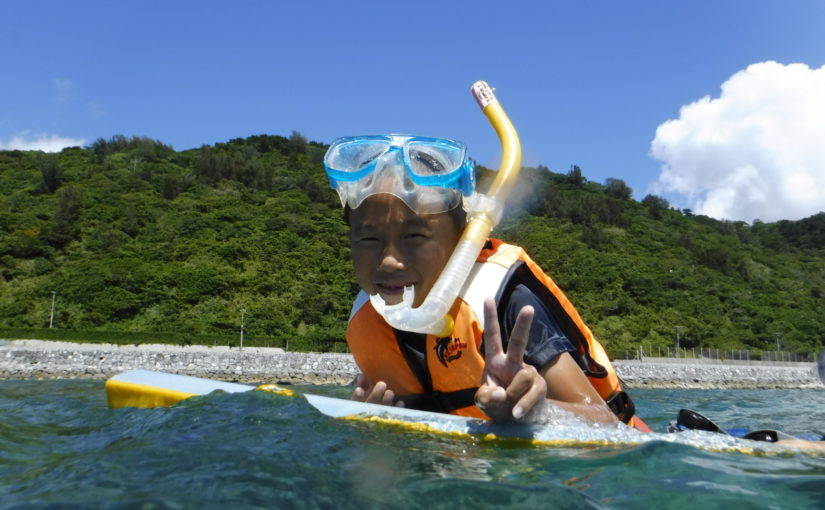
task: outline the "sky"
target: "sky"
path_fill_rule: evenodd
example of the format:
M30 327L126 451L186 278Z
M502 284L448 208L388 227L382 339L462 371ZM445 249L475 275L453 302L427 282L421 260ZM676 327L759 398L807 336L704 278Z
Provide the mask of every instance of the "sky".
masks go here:
M804 218L825 209L825 2L814 0L568 1L312 1L15 1L3 2L4 26L0 33L4 57L0 80L0 149L57 151L119 134L150 137L182 150L258 134L290 135L295 129L311 140L327 143L340 136L399 132L464 140L473 159L497 169L501 145L468 90L477 79L488 81L520 134L525 164L564 173L577 164L589 180L624 179L639 200L648 194L663 196L672 206L721 219L773 221Z

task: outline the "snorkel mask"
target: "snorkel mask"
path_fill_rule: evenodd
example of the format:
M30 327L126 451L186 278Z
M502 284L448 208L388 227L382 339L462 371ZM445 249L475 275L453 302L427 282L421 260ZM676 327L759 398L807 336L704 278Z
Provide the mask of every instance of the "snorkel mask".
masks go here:
M501 217L507 197L519 174L521 161L520 141L512 124L487 83L478 80L470 90L500 139L502 150L502 160L497 174L487 194L474 193L474 174L472 164L466 160L466 149L463 144L449 140L398 135L353 137L336 140L327 151L324 162L331 185L337 190L344 206L355 208L368 196L378 193L391 193L401 199L418 214L450 211L464 197L463 203L469 221L450 258L422 304L414 309L414 286L405 287L402 302L388 306L378 293L369 297L372 306L392 328L412 332L448 336L454 327L454 319L449 315L449 311L466 281L490 233Z
M412 210L419 214L430 214L446 212L456 207L463 197L473 195L475 184L474 164L466 158L466 146L462 143L447 139L399 135L341 137L333 142L325 155L324 164L331 185L338 193L343 205L355 209L369 196L380 193L392 194L402 200Z

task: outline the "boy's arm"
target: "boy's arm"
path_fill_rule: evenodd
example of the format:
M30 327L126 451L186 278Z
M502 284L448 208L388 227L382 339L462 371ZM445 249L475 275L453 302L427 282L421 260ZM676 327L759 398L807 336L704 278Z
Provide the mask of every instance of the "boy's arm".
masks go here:
M576 362L569 353L565 352L546 365L540 372L547 385L547 397L548 403L596 422L616 422L617 418L592 385Z
M520 310L510 335L506 354L502 347L502 340L494 301L488 298L484 307L486 329L484 341L486 362L482 385L476 394L476 401L490 417L499 422L523 419L532 409L552 405L594 421L605 422L616 422L615 417L568 353L562 353L539 370L523 361L534 311L532 307L526 306Z

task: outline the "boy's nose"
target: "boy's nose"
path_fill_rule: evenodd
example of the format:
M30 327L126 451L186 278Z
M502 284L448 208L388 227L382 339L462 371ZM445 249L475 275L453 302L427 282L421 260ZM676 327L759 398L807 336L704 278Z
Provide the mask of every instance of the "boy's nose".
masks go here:
M403 258L400 252L393 243L389 243L385 247L383 251L379 268L381 270L387 272L404 270Z

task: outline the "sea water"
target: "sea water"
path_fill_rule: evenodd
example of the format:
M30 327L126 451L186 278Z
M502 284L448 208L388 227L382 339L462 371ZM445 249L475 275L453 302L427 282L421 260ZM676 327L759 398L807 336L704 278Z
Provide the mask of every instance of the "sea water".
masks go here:
M825 453L763 449L748 453L726 449L703 448L669 440L664 431L681 406L696 409L723 426L780 429L790 433L810 433L825 430L825 390L633 390L638 412L659 435L641 444L573 444L561 446L531 446L402 430L381 424L338 420L321 415L304 400L257 392L200 396L164 409L108 408L102 381L59 380L55 381L0 381L0 508L128 508L151 509L206 508L337 508L446 508L655 508L668 509L825 508ZM349 388L300 386L297 390L343 397L348 396ZM690 433L708 441L714 443L710 433Z

